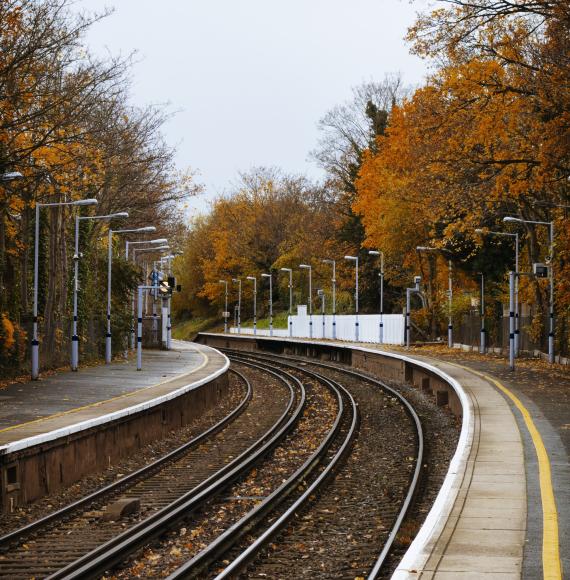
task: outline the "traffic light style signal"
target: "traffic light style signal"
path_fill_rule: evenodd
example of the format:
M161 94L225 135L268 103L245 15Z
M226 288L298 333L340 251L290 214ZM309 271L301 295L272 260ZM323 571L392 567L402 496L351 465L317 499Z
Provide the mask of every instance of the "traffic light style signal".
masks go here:
M166 280L162 280L160 283L159 288L160 295L163 297L167 297L171 295L173 289Z

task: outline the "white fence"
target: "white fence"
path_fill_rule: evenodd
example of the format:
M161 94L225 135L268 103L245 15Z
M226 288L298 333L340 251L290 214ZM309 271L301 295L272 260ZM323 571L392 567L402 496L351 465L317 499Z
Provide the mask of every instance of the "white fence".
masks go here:
M292 337L308 338L321 339L333 339L333 315L325 315L315 314L311 317L300 315L289 316L289 324L292 324ZM400 314L389 314L383 316L383 344L403 344L404 332L404 316ZM359 342L379 343L380 315L358 315ZM336 315L336 339L341 340L354 341L356 337L356 315ZM283 329L273 329L273 336L284 337L289 336L289 330ZM258 329L257 334L261 336L269 336L269 329ZM241 334L253 334L253 329L242 327ZM237 334L237 328L232 327L229 332ZM311 319L312 321L312 333L311 330Z

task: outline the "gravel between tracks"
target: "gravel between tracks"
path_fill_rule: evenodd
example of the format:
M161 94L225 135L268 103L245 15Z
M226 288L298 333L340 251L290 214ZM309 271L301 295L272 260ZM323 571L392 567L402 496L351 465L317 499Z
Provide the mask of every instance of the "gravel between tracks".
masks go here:
M360 437L355 446L365 463L355 461L358 477L351 477L350 482L368 478L368 483L362 491L355 487L349 492L348 505L354 508L351 515L346 518L344 524L337 530L339 539L344 537L346 544L353 543L352 548L344 547L345 561L340 556L343 547L340 541L340 553L332 553L338 567L329 566L328 556L320 570L288 576L292 578L312 577L331 578L366 578L373 564L359 568L359 563L366 562L366 555L371 549L376 557L383 545L377 541L387 534L381 530L372 538L362 528L367 516L367 506L374 501L371 495L376 487L374 479L370 479L370 472L386 480L386 474L383 469L384 455L383 449L388 447L391 442L384 439L374 442L380 436L375 428L385 411L381 402L370 399L367 384L357 381L342 381L343 373L333 373L333 377L342 382L355 398L360 407L361 421ZM421 421L424 434L424 461L416 495L384 566L379 578L389 578L420 528L441 487L457 445L461 428L461 419L456 417L445 407L437 407L433 397L411 386L386 380L365 371L354 369L363 374L382 381L404 396L413 406ZM328 374L322 367L314 367L323 374ZM256 578L255 572L242 577ZM344 365L330 363L342 369ZM359 549L356 541L359 537L361 542ZM361 504L356 499L362 494ZM350 459L346 468L351 468Z
M161 578L166 576L196 554L227 529L284 482L294 471L304 463L320 444L333 423L338 410L336 400L327 388L314 381L304 377L303 381L307 391L307 398L303 415L298 424L279 446L257 467L252 470L244 480L235 484L219 498L215 498L180 527L170 533L160 542L155 542L136 557L130 566L107 577L112 579L149 578Z
M244 383L235 374L229 373L229 395L223 399L219 405L191 423L179 429L170 431L167 436L143 447L131 456L110 466L103 471L82 478L72 485L26 506L20 506L11 514L0 514L0 536L30 523L90 494L98 489L115 481L145 466L172 451L218 422L235 408L244 397L246 391Z

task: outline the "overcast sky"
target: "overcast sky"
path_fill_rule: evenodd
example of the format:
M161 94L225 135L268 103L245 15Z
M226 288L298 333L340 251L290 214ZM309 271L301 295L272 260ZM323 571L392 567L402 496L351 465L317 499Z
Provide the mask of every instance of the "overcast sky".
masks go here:
M308 158L309 151L315 147L318 136L316 124L326 111L350 97L351 87L370 80L381 80L386 73L401 72L406 84L419 84L426 73L425 63L410 54L403 38L417 11L427 4L422 0L410 4L407 0L202 0L80 0L77 6L91 11L113 6L115 12L92 28L87 37L87 44L95 54L125 55L137 50L137 63L132 71L133 83L132 103L139 105L164 103L175 114L164 129L167 142L178 149L176 160L180 168L191 167L200 172L199 180L207 187L207 195L190 203L192 209L205 210L208 199L226 190L239 172L258 165L279 166L288 172L303 173L318 179L322 173Z

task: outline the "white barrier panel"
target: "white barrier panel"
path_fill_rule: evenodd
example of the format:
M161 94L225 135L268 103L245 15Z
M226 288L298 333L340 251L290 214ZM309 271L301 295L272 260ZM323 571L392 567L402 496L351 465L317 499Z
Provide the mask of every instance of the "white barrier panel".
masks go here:
M404 336L404 316L399 314L389 314L383 316L383 343L402 345ZM379 343L380 315L358 315L359 327L359 342ZM333 339L333 315L327 315L313 314L312 319L312 339ZM339 340L354 341L356 337L355 328L355 315L336 315L336 338ZM295 315L290 318L292 322L292 336L299 338L309 338L311 334L310 323L312 317ZM274 329L273 336L282 337L289 336L289 331L285 329ZM256 333L260 336L269 336L269 330L259 328ZM241 334L253 334L253 329L241 327ZM237 328L232 327L229 332L237 334Z

